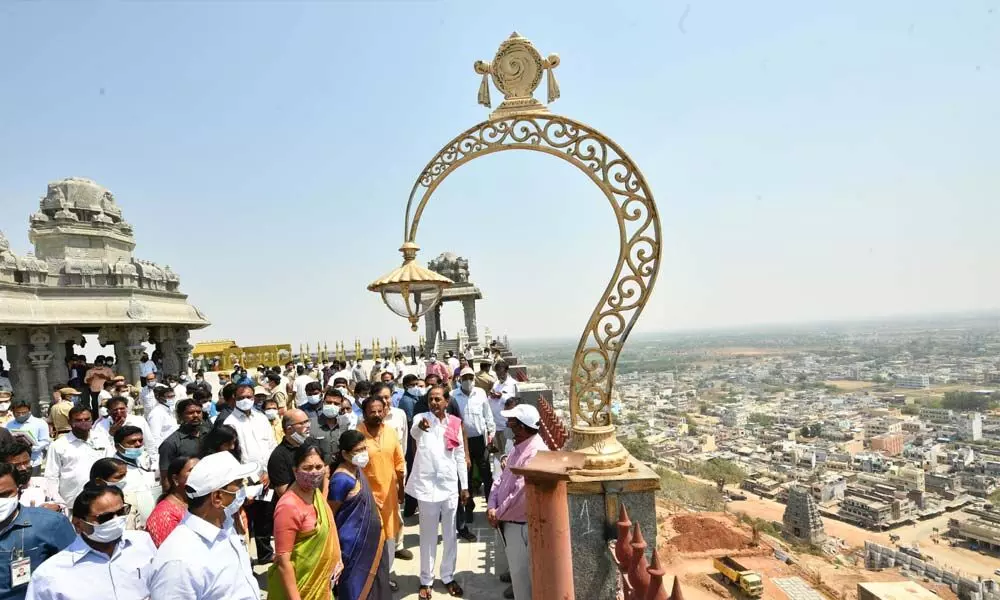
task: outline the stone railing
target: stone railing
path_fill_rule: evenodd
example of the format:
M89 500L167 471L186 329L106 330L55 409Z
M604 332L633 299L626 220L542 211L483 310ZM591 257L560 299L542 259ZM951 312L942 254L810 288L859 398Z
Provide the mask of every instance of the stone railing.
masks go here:
M618 538L609 543L609 550L612 560L618 568L620 576L620 587L617 600L683 600L683 595L678 577L674 577L672 590L668 595L663 583L665 572L662 566L656 548L652 554L652 565L648 564L645 555L647 544L642 535L639 523L631 523L624 505L621 505L619 519L617 523Z
M568 434L562 421L555 413L552 407L541 395L538 399L538 408L541 420L540 434L550 450L561 450L565 445L568 438Z

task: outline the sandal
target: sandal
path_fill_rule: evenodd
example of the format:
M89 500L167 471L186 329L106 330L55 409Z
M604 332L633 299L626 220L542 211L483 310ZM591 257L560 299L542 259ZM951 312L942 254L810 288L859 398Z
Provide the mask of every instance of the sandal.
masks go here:
M449 594L454 597L461 597L464 595L464 591L461 587L457 582L458 581L453 580L452 582L445 584Z
M418 597L423 600L432 598L432 586L425 586L421 585L418 593Z

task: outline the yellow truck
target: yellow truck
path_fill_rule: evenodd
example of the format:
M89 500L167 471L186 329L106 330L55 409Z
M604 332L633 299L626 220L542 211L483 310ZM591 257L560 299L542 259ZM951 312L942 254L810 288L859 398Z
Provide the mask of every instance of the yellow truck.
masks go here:
M715 558L713 562L715 567L724 577L741 590L749 597L754 598L758 598L762 597L763 586L761 576L756 572L745 568L729 556L719 558Z

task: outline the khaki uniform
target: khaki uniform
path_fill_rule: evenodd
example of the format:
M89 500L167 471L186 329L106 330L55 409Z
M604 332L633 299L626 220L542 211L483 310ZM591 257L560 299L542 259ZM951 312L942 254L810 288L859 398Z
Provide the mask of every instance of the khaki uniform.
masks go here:
M67 400L63 400L50 406L50 418L53 428L57 435L70 431L69 413L73 406L72 401Z

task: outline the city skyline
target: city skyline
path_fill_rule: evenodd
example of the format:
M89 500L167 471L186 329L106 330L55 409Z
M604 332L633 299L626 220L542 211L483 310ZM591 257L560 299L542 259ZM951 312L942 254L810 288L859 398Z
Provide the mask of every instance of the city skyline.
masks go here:
M759 7L640 3L617 29L585 6L535 5L515 24L475 5L402 2L388 12L365 4L21 4L0 6L0 77L8 91L0 100L0 205L7 216L0 226L17 252L28 252L27 219L48 182L68 176L88 176L112 190L136 232L138 257L169 265L181 276L181 288L214 324L193 339L234 338L244 345L292 340L417 339L363 286L398 264L405 196L420 170L442 143L489 114L474 103L478 80L471 62L491 58L498 44L514 29L563 61L556 73L563 93L551 110L587 122L615 138L644 171L658 202L664 233L663 265L651 300L634 331L648 333L997 309L1000 282L990 277L1000 244L989 228L1000 216L1000 178L988 157L997 155L1000 121L988 103L999 93L997 15L988 5L947 7L900 2L809 8L782 1ZM565 164L514 152L471 163L448 180L428 208L418 240L424 264L445 250L469 257L471 276L486 296L479 306L479 325L523 339L578 337L610 274L617 250L613 222L596 189ZM444 310L443 327L453 336L461 321L459 311Z

